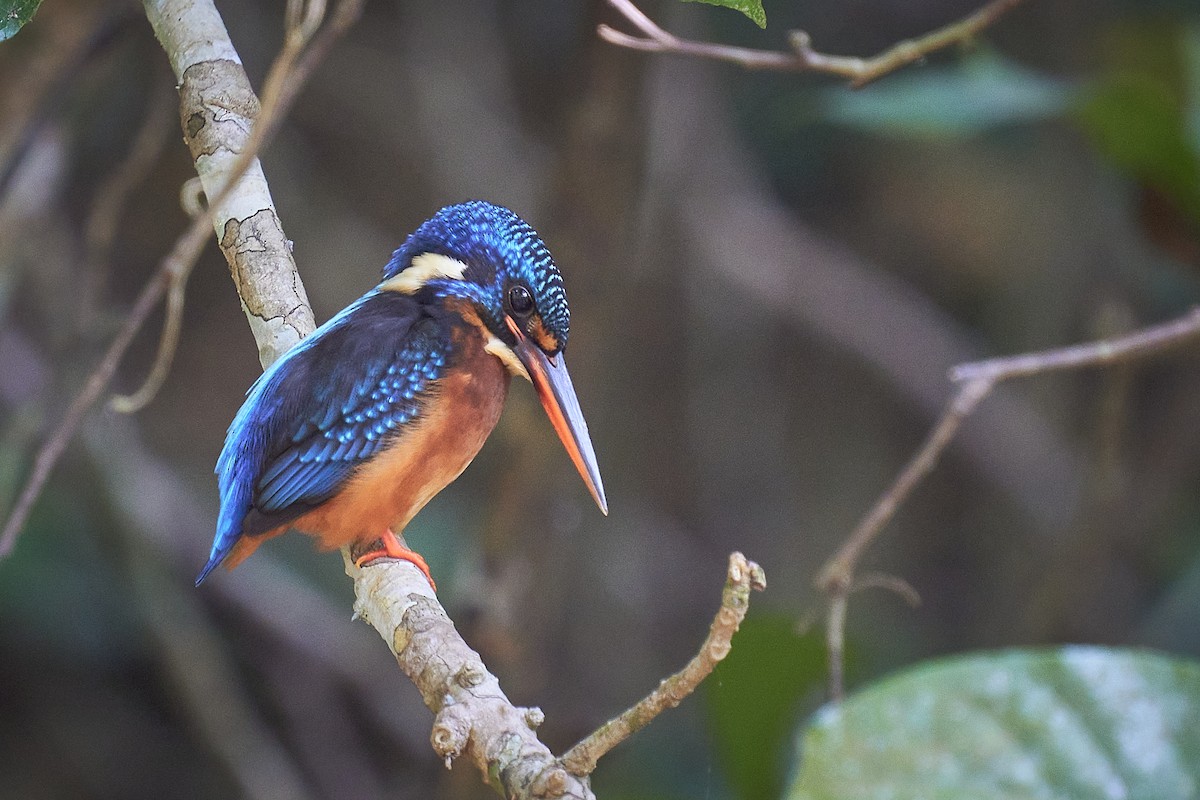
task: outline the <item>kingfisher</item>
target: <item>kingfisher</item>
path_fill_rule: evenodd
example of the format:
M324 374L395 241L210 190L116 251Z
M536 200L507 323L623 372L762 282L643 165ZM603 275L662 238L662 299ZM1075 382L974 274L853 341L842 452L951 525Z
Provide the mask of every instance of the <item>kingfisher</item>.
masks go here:
M293 529L314 535L321 550L349 546L358 566L383 556L411 561L434 584L424 559L395 537L427 502L458 477L477 454L499 418L513 374L531 382L552 425L602 513L607 514L607 504L593 448L563 356L569 333L570 314L561 274L539 234L511 210L488 202L474 201L444 207L412 233L384 267L381 282L278 359L256 380L231 424L216 466L221 504L211 555L196 580L197 586L222 561L232 570L267 539Z

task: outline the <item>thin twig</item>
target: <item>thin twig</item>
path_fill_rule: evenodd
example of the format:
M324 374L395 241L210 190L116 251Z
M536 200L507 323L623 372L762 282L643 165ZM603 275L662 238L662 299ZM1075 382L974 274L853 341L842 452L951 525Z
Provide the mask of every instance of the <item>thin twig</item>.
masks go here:
M278 124L313 71L325 57L332 45L361 15L362 0L351 0L339 4L327 25L318 31L317 27L324 12L325 0L311 0L307 4L293 1L288 7L289 32L283 50L267 76L262 94L262 109L240 158L233 165L230 179L215 203L209 203L209 208L215 208L228 194L228 187L236 183L276 131ZM166 315L154 363L141 387L131 394L114 396L109 406L120 413L135 413L151 402L169 375L182 329L186 283L194 262L180 272L173 274L167 298Z
M918 38L900 42L872 57L864 58L823 54L812 48L810 35L803 31L790 31L789 36L790 52L739 47L679 38L667 32L651 20L630 0L609 0L610 4L641 32L641 36L630 35L604 24L598 25L597 32L602 39L616 45L640 51L694 56L733 63L746 69L787 72L813 72L829 74L848 79L853 88L859 88L897 69L920 60L933 52L970 39L992 24L1004 14L1019 5L1024 0L993 0L970 15Z
M76 323L80 331L88 329L95 319L96 310L107 281L111 253L119 228L119 224L134 190L142 184L161 155L169 138L171 113L174 103L165 80L159 80L150 88L145 114L125 159L110 172L96 191L84 229L85 254L81 268L81 292L79 317Z
M845 638L844 633L848 602L848 592L831 593L827 614L826 628L829 669L829 695L834 702L840 702L844 694L844 646Z
M912 607L918 607L921 603L921 597L914 587L901 577L882 572L870 572L858 576L851 588L851 592L857 592L872 589L882 589L893 593L899 596Z
M1200 307L1196 307L1181 317L1158 325L1150 326L1122 336L1056 349L985 360L956 366L950 372L950 379L958 384L984 379L996 382L1043 373L1099 366L1157 353L1183 342L1200 333Z
M84 387L71 403L63 419L54 432L38 451L32 471L10 512L0 535L0 559L9 555L24 524L50 473L77 430L86 413L99 398L107 386L130 343L158 302L168 282L162 271L155 274L143 288L117 334L103 357L86 381ZM193 225L177 243L168 259L189 239L188 235L198 226ZM202 225L200 231L203 237L205 230Z
M195 217L142 290L106 353L86 381L83 390L75 397L62 421L36 455L32 471L0 532L0 559L9 554L53 468L78 429L86 414L104 392L129 346L167 289L185 281L210 235L212 224L209 214ZM314 57L302 60L300 70L291 72L309 38L289 32L284 47L274 63L268 76L259 125L255 126L221 190L209 205L210 212L236 192L239 179L250 166L298 91L299 78L307 77L320 59ZM322 29L320 55L326 53L332 41L358 17L353 8L346 12L343 7L361 7L361 0L348 0L341 4L330 26Z
M850 591L853 581L853 569L865 549L892 518L899 506L917 485L937 464L941 454L952 439L964 420L992 388L992 381L984 379L968 383L956 394L923 444L902 470L893 483L855 528L836 554L823 568L817 579L817 585L821 590L834 594L845 594Z
M229 195L258 155L268 138L272 137L281 118L316 61L310 59L303 75L298 74L297 63L304 49L316 31L325 8L324 0L313 0L307 3L290 0L285 13L287 28L283 47L272 66L264 83L261 109L244 147L230 169L229 177L215 201L208 204L209 210L218 207ZM164 325L153 365L142 385L133 394L113 396L109 406L120 413L133 413L142 409L156 396L170 371L181 333L187 280L196 261L192 260L180 264L180 268L171 274Z
M187 276L190 272L190 266L183 271L174 273L170 277L165 310L165 318L154 363L142 385L133 393L125 395L118 394L110 398L109 406L114 412L130 414L140 411L154 399L169 373L181 334Z
M1073 346L958 365L950 371L950 379L961 385L923 444L819 573L815 585L830 597L827 626L831 698L841 700L843 693L844 625L848 595L863 582L855 582L855 570L864 551L878 536L913 490L932 470L963 422L998 383L1008 379L1124 362L1161 353L1200 335L1200 306L1177 319L1145 328L1126 335ZM895 578L890 578L890 586L896 589Z
M761 567L736 552L730 556L726 582L722 595L721 606L698 653L682 670L663 680L657 688L634 706L605 724L569 750L560 760L566 770L576 776L590 775L601 757L649 723L666 709L675 707L697 687L730 652L732 638L746 615L751 590L762 590L766 588L765 575Z

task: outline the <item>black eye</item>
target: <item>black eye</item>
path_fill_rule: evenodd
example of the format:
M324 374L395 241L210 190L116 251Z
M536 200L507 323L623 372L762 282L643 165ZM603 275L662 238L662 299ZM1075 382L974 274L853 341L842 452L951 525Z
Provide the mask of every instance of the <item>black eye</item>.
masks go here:
M511 309L516 315L523 317L529 316L534 311L534 301L530 292L525 286L518 284L510 288L508 294L508 302Z

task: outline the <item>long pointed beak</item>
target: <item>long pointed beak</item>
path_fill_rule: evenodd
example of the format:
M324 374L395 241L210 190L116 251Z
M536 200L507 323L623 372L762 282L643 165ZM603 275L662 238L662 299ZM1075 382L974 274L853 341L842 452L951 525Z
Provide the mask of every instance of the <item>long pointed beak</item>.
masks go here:
M562 353L552 359L526 337L512 320L506 322L518 341L514 351L526 369L542 404L556 432L602 513L607 515L608 509L603 486L589 434Z

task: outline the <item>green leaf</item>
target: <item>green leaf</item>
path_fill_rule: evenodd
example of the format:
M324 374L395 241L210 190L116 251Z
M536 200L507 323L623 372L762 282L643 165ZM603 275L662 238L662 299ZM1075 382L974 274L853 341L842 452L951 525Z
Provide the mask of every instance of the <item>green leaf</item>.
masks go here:
M961 657L923 665L855 694L840 707L829 706L817 714L803 738L800 768L787 800L888 797L936 800L1016 800L1040 798L1126 798L1132 800L1197 797L1200 784L1200 664L1147 652L1088 647L1039 651L1021 650Z
M729 8L741 12L761 28L766 29L766 15L761 0L684 0L684 2L699 2L711 5Z
M42 0L0 0L0 42L10 38L33 17Z
M1078 111L1078 119L1102 156L1135 180L1162 192L1191 222L1200 222L1200 30L1195 28L1152 27L1123 32L1110 46L1118 66L1088 95Z
M1185 92L1184 100L1187 132L1193 152L1200 152L1200 25L1195 25L1185 30L1181 38L1181 53L1183 60L1182 70L1184 74Z
M954 67L916 69L901 73L856 92L848 92L842 87L834 87L822 93L815 114L816 119L891 135L924 138L971 135L1004 124L1023 123L1062 115L1068 110L1074 91L1069 84L1023 67L987 51L982 52Z
M1144 76L1131 74L1119 77L1093 91L1079 113L1082 123L1097 147L1111 162L1134 177L1164 191L1193 219L1200 220L1200 156L1192 147L1187 128L1187 119L1177 97L1162 85Z
M822 637L815 634L800 636L795 632L795 621L787 617L756 615L746 619L736 635L731 652L704 684L706 705L713 724L715 750L731 787L742 800L775 800L782 790L785 749L797 716L799 700L810 691L823 689L826 659Z

